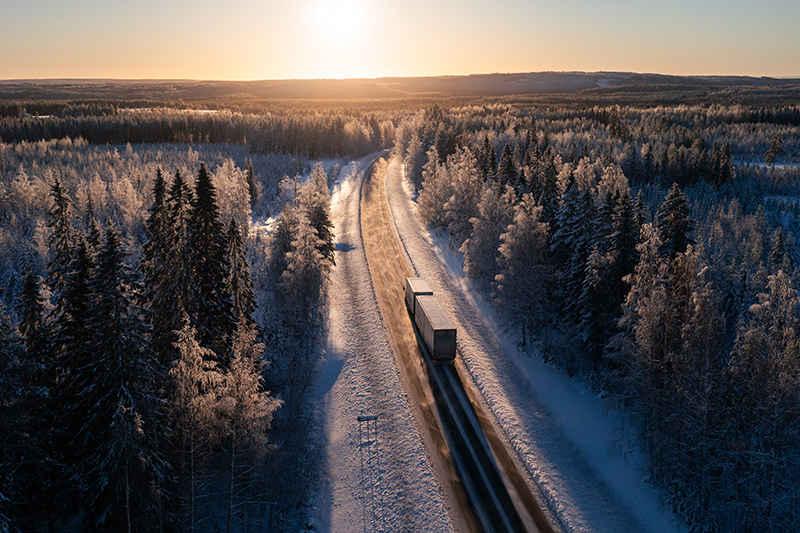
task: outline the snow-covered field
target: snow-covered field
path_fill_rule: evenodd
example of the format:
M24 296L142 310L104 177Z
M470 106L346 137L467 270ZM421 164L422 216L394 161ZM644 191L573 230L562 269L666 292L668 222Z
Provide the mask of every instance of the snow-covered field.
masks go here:
M491 308L480 301L465 282L459 258L448 250L446 238L429 234L416 219L412 188L401 177L401 166L394 161L389 167L388 195L398 232L419 275L426 278L451 316L457 321L460 352L474 388L480 391L496 425L510 444L565 530L572 532L679 532L685 529L660 502L658 492L642 480L642 460L635 450L619 453L616 419L606 413L604 402L577 381L567 378L535 356L531 358L517 351L511 340L498 333ZM321 530L333 532L364 531L453 531L442 491L421 439L414 413L393 360L374 297L360 237L358 205L364 160L345 167L334 190L332 210L337 238L337 265L332 272L330 330L321 388L329 450L329 476L320 514ZM359 433L358 415L378 415L377 436L367 436L364 422Z

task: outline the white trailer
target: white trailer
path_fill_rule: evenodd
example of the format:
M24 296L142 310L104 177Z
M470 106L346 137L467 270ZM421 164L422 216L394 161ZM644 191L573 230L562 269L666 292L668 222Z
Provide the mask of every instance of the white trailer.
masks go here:
M456 329L455 325L436 299L427 283L422 278L406 278L406 304L423 339L429 351L432 361L436 363L453 363L456 353Z

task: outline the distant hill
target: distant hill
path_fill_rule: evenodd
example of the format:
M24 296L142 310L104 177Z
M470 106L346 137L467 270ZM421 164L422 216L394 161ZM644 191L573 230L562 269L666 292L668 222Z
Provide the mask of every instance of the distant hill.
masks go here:
M611 72L541 72L534 73L428 77L393 77L369 79L350 79L234 81L69 79L35 80L0 80L0 100L72 100L76 99L133 100L149 100L198 102L215 100L314 99L454 97L490 97L581 92L668 91L706 90L730 87L772 87L779 88L800 87L800 79L759 78L731 76L671 76L665 75Z

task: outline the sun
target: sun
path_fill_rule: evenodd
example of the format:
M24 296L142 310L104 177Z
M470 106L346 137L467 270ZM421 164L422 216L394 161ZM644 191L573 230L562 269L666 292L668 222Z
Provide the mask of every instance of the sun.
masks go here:
M318 28L329 44L343 44L351 42L363 33L364 25L366 21L365 10L361 0L318 0L316 11Z

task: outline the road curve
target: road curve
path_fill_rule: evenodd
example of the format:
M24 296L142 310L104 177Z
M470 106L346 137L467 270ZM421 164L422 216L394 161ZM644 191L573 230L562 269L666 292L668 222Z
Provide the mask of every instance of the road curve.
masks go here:
M486 416L480 412L480 406L464 388L456 366L433 366L419 352L424 343L420 342L404 305L404 279L415 274L408 256L401 244L389 208L385 184L386 174L368 171L362 186L361 213L362 238L373 286L388 338L403 369L407 383L417 400L428 443L440 456L441 476L449 486L444 488L453 501L453 507L459 509L463 527L470 531L552 531L536 501L512 461L504 461L503 457L508 455L491 429L486 427ZM503 468L502 473L497 466L497 456ZM483 429L489 429L489 439Z

